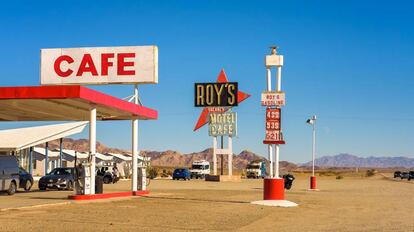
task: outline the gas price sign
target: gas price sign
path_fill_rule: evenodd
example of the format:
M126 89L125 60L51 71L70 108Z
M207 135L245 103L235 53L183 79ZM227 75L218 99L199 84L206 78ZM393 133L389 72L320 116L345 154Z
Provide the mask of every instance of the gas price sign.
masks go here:
M279 108L267 108L266 111L266 133L264 143L273 144L278 144L283 143L283 137L281 131L280 124L281 126L281 109Z

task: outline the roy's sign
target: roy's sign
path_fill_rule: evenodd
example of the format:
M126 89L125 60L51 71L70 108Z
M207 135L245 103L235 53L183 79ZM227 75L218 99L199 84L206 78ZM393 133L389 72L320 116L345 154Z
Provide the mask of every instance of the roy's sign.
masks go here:
M285 104L285 93L283 92L266 91L261 93L261 102L262 106L284 106Z
M227 82L225 83L195 83L195 107L213 107L238 106L238 82Z
M158 48L155 46L127 46L125 47L105 47L83 48L68 48L46 49L41 49L41 85L47 85L94 84L122 84L145 83L158 83Z
M209 116L210 119L209 124L209 136L229 136L234 137L232 136L237 136L237 114L234 112L227 112L223 113L210 113Z

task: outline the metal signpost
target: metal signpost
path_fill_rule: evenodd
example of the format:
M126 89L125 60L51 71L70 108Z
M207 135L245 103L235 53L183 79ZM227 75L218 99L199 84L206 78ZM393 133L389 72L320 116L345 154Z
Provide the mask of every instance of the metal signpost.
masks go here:
M281 71L283 64L283 56L277 54L277 47L272 47L271 54L265 57L265 64L267 72L267 91L262 92L261 100L261 104L266 107L266 115L265 138L263 143L268 145L268 155L270 163L270 171L269 176L264 179L264 190L263 201L251 202L254 204L273 206L281 206L285 207L294 206L298 204L285 200L284 187L284 179L279 176L279 161L280 145L285 143L282 130L281 121L281 107L285 105L285 93L281 89ZM276 77L276 90L272 91L271 78L271 68L275 66L277 70ZM273 144L275 147L275 155L273 158Z
M194 132L209 122L209 136L213 136L213 172L214 180L220 180L220 175L216 179L217 173L217 155L222 155L221 162L221 177L224 174L223 155L228 155L228 179L231 180L233 178L232 173L232 158L233 154L232 143L232 138L237 135L237 114L231 111L231 107L238 106L238 104L251 96L238 90L238 82L228 82L225 72L221 70L216 83L195 83L195 107L204 107L204 108L194 129ZM218 149L217 138L221 136L221 148ZM224 136L228 138L227 144L227 148L224 148Z
M312 125L312 175L310 179L310 189L308 190L317 190L316 185L315 166L315 162L316 144L316 122L316 115L313 116L313 117L307 120L308 125Z

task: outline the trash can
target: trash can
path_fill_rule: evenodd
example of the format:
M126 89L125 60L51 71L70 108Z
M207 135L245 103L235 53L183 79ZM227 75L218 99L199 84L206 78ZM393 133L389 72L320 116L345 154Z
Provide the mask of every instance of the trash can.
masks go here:
M295 178L294 176L290 174L285 174L287 175L283 175L284 183L284 188L289 190L290 189L291 189L293 182Z
M97 175L96 177L95 175L95 194L102 194L103 192L103 176L101 176Z

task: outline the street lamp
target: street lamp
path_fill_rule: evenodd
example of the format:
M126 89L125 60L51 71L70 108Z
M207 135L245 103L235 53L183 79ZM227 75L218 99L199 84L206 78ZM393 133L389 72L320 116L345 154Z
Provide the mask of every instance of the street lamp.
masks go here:
M312 175L310 179L310 188L311 190L315 190L316 189L316 185L315 168L315 157L316 141L315 143L316 137L316 132L315 128L316 120L316 115L314 115L314 116L306 121L309 125L312 125L313 133L312 151Z

